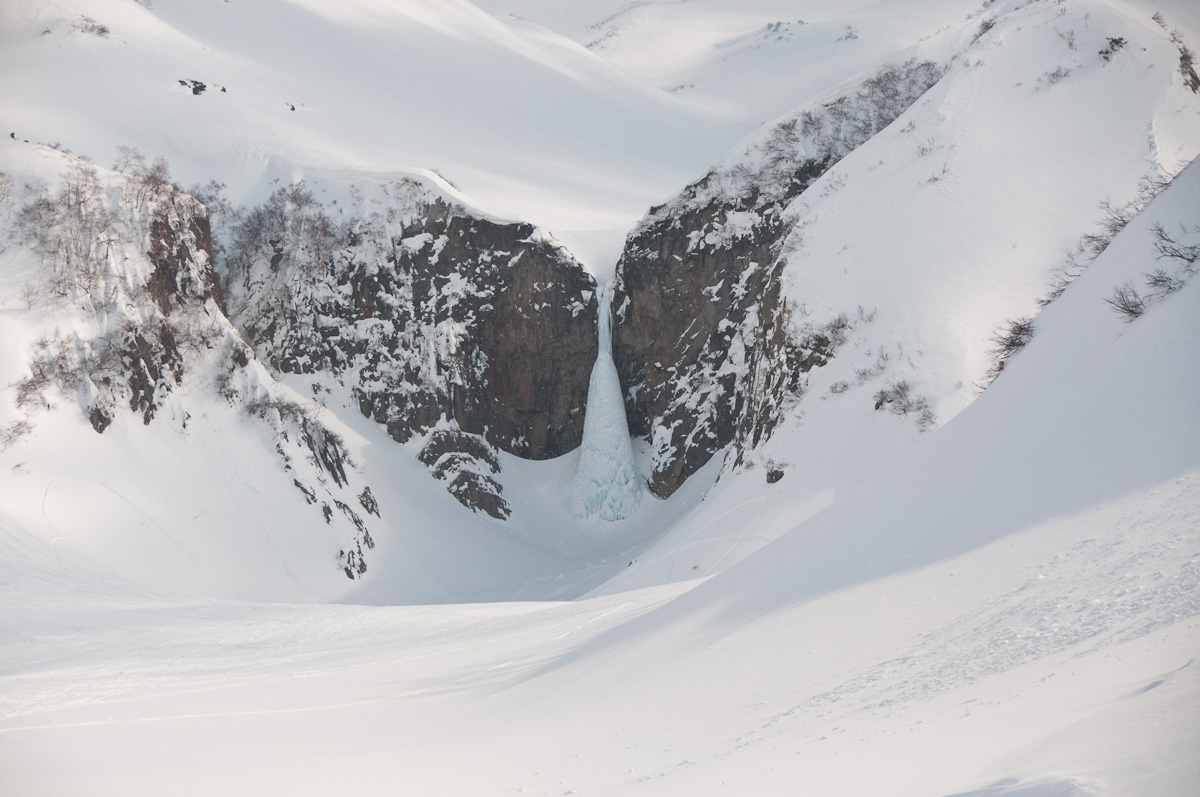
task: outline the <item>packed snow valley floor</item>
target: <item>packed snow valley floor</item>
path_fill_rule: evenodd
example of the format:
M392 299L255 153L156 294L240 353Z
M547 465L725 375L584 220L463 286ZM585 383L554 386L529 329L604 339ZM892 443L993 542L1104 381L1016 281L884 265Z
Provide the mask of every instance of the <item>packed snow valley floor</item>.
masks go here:
M1200 197L1200 6L1183 0L637 0L13 0L0 5L0 795L823 795L913 797L1192 797L1200 793Z

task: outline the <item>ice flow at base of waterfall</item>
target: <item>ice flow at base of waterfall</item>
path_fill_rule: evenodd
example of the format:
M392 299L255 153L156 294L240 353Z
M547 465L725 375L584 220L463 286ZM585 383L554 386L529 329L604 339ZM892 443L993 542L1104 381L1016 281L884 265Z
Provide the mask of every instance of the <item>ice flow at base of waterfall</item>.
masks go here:
M601 292L598 315L599 350L590 378L580 459L568 490L567 500L570 511L576 517L618 521L632 516L641 502L643 487L635 468L620 384L611 353L611 292L607 287Z

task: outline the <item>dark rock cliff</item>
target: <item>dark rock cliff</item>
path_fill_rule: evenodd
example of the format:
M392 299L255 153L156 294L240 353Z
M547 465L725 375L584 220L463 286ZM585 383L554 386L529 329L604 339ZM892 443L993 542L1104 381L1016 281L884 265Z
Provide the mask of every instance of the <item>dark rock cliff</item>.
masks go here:
M282 371L296 373L328 372L350 387L363 414L386 426L390 435L401 443L430 429L442 418L510 453L532 459L554 458L580 445L590 366L596 351L596 301L594 281L568 253L529 224L496 222L471 213L415 182L401 181L388 187L390 208L338 225L298 186L276 195L259 218L251 215L243 230L238 263L242 301L233 318L257 344L260 356Z
M146 255L154 268L146 284L145 289L164 315L169 315L172 309L193 302L203 303L210 298L215 298L220 306L222 299L212 257L212 240L210 224L205 208L189 196L185 200L173 196L170 200L161 204L151 218Z
M661 217L643 226L629 239L620 262L614 296L616 311L613 357L626 392L626 408L632 434L650 439L654 451L648 487L659 497L669 496L716 453L737 440L750 449L771 433L779 418L778 410L788 392L799 390L800 374L826 361L830 342L817 336L799 340L793 334L780 280L785 261L778 257L778 247L788 228L780 201L746 211L739 204L715 201L699 210Z
M231 315L263 359L283 372L326 375L348 388L360 411L402 443L440 428L438 447L455 444L427 463L455 498L471 508L504 520L510 512L497 479L498 461L481 468L474 449L491 447L529 459L556 458L581 443L587 386L597 347L595 282L559 244L529 224L495 222L454 202L434 187L413 179L372 187L371 211L353 213L348 221L334 220L332 207L320 205L302 184L280 190L264 205L245 215L232 241Z
M717 453L731 444L737 458L769 436L791 400L802 389L802 374L829 359L838 339L826 330L793 330L782 281L787 259L781 254L790 231L787 207L846 155L896 119L940 77L940 69L929 61L886 66L866 79L778 121L662 207L654 207L630 235L616 271L613 355L625 392L631 433L648 439L654 448L648 486L658 496L667 497Z

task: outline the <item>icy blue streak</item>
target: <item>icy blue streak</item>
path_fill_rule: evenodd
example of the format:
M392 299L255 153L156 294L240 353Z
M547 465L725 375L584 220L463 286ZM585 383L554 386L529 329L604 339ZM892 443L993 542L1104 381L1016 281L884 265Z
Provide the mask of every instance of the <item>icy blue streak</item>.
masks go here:
M568 506L575 517L615 521L630 517L638 509L642 496L642 485L635 468L620 384L611 353L611 293L605 289L600 296L598 324L599 351L590 378L580 459L568 491Z

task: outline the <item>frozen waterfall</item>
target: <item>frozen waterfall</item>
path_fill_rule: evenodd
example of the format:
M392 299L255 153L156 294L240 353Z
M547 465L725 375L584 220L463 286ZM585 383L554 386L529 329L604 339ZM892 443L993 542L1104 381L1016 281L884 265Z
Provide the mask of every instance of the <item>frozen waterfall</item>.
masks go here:
M580 518L600 518L609 522L628 518L638 509L642 496L642 485L634 465L621 388L611 353L611 293L605 288L600 297L598 319L599 350L590 378L580 459L567 492L568 507L573 515Z

